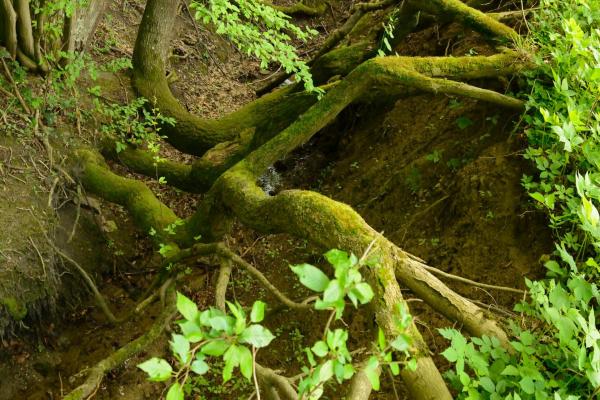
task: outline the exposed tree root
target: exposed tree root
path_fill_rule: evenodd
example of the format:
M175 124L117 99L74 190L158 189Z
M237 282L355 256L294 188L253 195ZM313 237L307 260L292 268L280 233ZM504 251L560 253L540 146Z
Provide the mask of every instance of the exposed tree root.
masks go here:
M302 0L292 5L287 6L271 5L275 9L291 16L297 15L312 16L312 17L316 16L321 15L325 12L326 8L326 3L322 1L318 2L315 6L306 5Z
M1 0L0 4L2 7L0 15L2 18L3 26L4 30L2 39L5 46L12 58L15 59L17 54L18 43L17 30L17 14L13 7L11 0Z
M337 71L332 71L324 67L323 63L319 64L320 59L327 54L339 44L343 39L347 37L364 18L367 13L385 8L390 6L395 2L387 0L374 3L361 3L354 6L353 12L343 25L331 33L315 54L311 58L306 64L312 67L313 77L317 83L322 83L328 76L337 75ZM417 12L407 5L402 5L401 11L397 14L397 28L394 33L394 43L402 39L413 30L417 23ZM257 95L262 95L272 90L289 78L291 74L283 72L279 72L262 84L256 91ZM369 45L364 48L363 54L353 58L342 57L348 64L345 68L348 72L372 55L376 49ZM361 42L366 43L371 43L379 34L379 30L368 30L369 38L361 37Z
M271 369L262 366L256 363L256 370L261 386L266 388L270 392L275 392L271 394L271 398L285 400L298 400L298 394L287 379L279 375Z
M434 14L442 15L445 18L450 18L490 37L498 38L511 41L518 37L518 33L511 28L486 14L466 4L459 0L431 0L423 1L409 0L412 5L424 11Z
M274 196L267 195L255 184L258 178L268 167L308 141L352 103L371 101L374 97L394 99L419 93L442 93L468 97L513 109L522 109L522 101L493 91L472 86L461 81L510 75L530 67L527 58L510 51L492 56L460 57L380 57L367 60L377 49L368 33L363 40L336 48L346 36L359 31L376 19L370 8L388 7L388 3L374 3L357 10L337 35L330 37L313 65L313 73L317 80L330 78L333 70L345 77L332 87L317 104L313 95L294 92L297 88L288 88L274 92L219 120L205 120L190 115L171 94L165 78L165 66L171 28L178 6L167 0L148 0L134 54L134 84L140 93L155 103L163 114L174 117L178 125L163 131L174 146L188 153L205 156L192 165L164 162L157 165L142 150L128 150L116 157L132 169L153 176L158 172L172 184L196 192L208 191L196 213L187 220L176 238L166 239L189 245L189 238L201 234L203 240L219 239L232 228L227 213L232 213L245 225L263 233L287 233L308 240L324 249L337 248L360 254L372 246L371 255L379 259L378 265L363 267L362 274L375 293L370 308L378 325L389 338L395 336L394 312L397 305L405 303L400 291L399 282L431 307L475 336L496 336L505 347L509 341L503 329L474 303L454 292L428 271L429 267L403 251L372 228L350 207L314 192L295 190L284 191ZM176 215L156 199L145 185L113 174L96 154L84 151L79 153L81 180L88 190L128 208L141 229L160 231L177 219ZM516 38L515 31L493 18L457 0L428 0L424 2L409 1L402 10L405 34L414 28L417 10L448 16L490 37L507 41ZM451 399L451 395L433 361L422 337L413 323L409 330L415 344L410 352L417 360L417 371L403 370L401 374L412 400ZM199 244L174 252L170 260L177 261L192 255L215 253L222 261L216 304L223 309L231 264L238 264L254 275L286 305L300 308L271 285L261 273L221 244ZM287 379L257 365L257 372L271 398L296 399L297 394ZM370 386L359 373L350 386L350 399L368 399Z
M179 150L196 155L202 155L215 145L239 139L240 133L250 129L255 129L263 135L272 136L286 127L302 112L317 100L316 95L304 92L294 93L292 88L281 90L250 103L241 109L216 120L203 119L189 113L171 93L166 78L166 62L173 25L177 15L178 2L169 2L158 0L148 0L136 43L133 60L134 68L133 84L140 95L148 99L158 107L163 115L175 118L177 127L164 126L162 132L168 137L168 141Z
M76 155L77 161L75 168L75 173L86 189L111 202L124 206L132 216L136 225L146 233L152 229L156 230L155 240L163 243L168 242L178 238L169 236L163 229L176 222L178 218L168 207L158 200L147 186L143 182L122 177L112 173L100 155L90 150L79 150Z
M171 298L162 312L150 329L144 334L121 348L97 364L86 372L87 376L86 380L79 386L66 395L62 400L83 400L88 398L98 387L107 373L117 368L130 358L142 351L157 339L163 331L171 319L174 314L175 308L174 296L170 296Z

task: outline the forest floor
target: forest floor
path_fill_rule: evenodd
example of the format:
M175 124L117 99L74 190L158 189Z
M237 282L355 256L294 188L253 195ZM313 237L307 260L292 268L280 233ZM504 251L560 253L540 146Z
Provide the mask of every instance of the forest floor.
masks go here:
M352 206L376 229L404 249L443 271L488 284L524 288L524 277L536 278L542 275L539 258L553 249L543 215L531 210L519 180L529 167L521 155L526 143L518 127L518 115L467 99L423 95L399 100L393 107L355 106L289 158L273 166L261 181L264 190L275 193L291 187L315 190ZM34 339L6 338L0 344L0 399L59 399L80 381L72 376L148 330L159 310L152 309L116 327L109 326L91 299L77 297L55 323L46 323ZM206 117L216 117L237 108L255 97L250 82L258 82L269 75L254 62L234 51L227 43L198 28L184 11L180 19L182 33L174 44L173 68L178 80L171 85L174 93L190 111ZM117 207L100 203L82 210L83 231L100 240L77 258L103 265L100 288L118 316L132 307L152 278L146 267L157 262L143 233L136 232L125 213ZM307 262L323 266L322 251L287 235L261 236L240 226L227 244L264 273L275 286L299 299L304 293L287 265ZM297 373L304 361L303 348L312 343L324 322L320 315L282 310L265 320L278 339L258 357L271 367ZM143 6L135 1L115 2L96 35L90 53L97 63L106 63L119 57L130 57ZM403 55L486 54L491 51L477 35L454 25L442 29L430 28L414 33L396 51ZM164 387L149 383L135 365L150 356L165 354L168 346L166 335L144 353L128 361L124 367L110 374L98 389L96 399L157 399ZM512 306L521 299L513 294L447 281L455 290L501 316L511 314ZM217 373L196 379L203 399L247 399L253 387L238 377L223 386ZM259 298L276 307L279 303L243 271L235 269L227 297L246 305ZM432 350L438 354L447 344L435 330L448 322L419 301L410 301L411 310ZM210 307L217 270L207 265L199 267L183 289L202 307ZM345 17L346 3L333 3L323 16L300 21L320 31L320 36L299 51L313 49ZM197 198L146 180L157 196L183 218L193 212ZM133 96L126 76L100 76L101 84L109 89L105 96L124 102ZM350 312L343 318L358 346L372 340L364 334L371 321L362 314ZM396 378L394 388L385 385L375 399L394 399L394 389L402 395L402 383ZM75 219L73 206L62 213L63 225L71 226ZM503 90L504 82L480 82L482 86ZM170 158L184 158L165 146ZM103 253L102 259L94 261L91 253ZM76 244L67 248L68 252L79 253ZM437 358L438 365L445 367L444 359ZM330 392L325 399L340 398Z

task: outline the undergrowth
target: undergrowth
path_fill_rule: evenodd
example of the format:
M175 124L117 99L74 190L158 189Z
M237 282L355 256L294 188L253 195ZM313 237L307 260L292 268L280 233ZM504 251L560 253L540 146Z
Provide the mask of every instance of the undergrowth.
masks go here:
M594 203L600 202L600 118L596 110L600 94L600 2L581 0L542 0L529 24L530 34L524 45L534 49L534 61L537 67L526 75L529 89L524 120L527 125L526 133L529 145L524 156L535 164L538 172L533 176L523 176L523 185L538 207L549 214L549 225L555 235L556 251L545 263L548 278L538 281L526 281L529 291L528 299L515 307L522 319L510 321L511 333L515 336L506 350L493 338L465 338L456 329L441 330L442 335L451 341L451 346L442 354L456 366L448 375L460 399L545 399L566 400L598 398L600 390L600 335L596 322L600 294L595 282L600 272L600 215Z

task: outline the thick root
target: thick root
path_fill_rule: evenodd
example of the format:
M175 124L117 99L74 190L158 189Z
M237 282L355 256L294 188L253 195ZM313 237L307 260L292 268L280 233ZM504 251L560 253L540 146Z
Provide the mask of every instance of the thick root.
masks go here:
M174 147L187 153L201 156L208 150L218 144L225 142L237 141L242 132L252 129L265 135L274 135L286 127L301 113L317 101L317 96L309 93L294 93L293 88L281 90L252 102L241 109L216 120L203 119L189 113L171 93L166 78L166 62L170 41L170 36L180 3L166 0L148 0L135 46L133 60L133 85L140 95L150 100L166 116L173 117L177 122L175 128L165 124L162 131Z
M76 165L74 169L77 176L86 189L108 201L124 206L132 216L138 228L147 233L152 230L156 232L153 238L157 243L166 243L174 241L185 242L187 238L184 233L178 230L176 235L169 235L164 229L176 222L178 218L173 211L157 199L147 186L143 183L134 179L130 179L119 176L111 172L100 155L90 150L79 150L76 154Z

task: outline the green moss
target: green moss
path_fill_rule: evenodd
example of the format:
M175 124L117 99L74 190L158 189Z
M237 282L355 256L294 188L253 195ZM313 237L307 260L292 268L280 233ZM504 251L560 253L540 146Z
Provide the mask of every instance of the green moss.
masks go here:
M24 319L27 315L27 308L25 304L21 303L13 297L7 297L3 298L0 298L0 304L4 306L8 312L11 317L15 320L19 321Z

